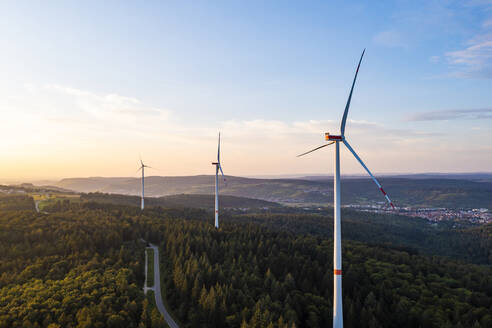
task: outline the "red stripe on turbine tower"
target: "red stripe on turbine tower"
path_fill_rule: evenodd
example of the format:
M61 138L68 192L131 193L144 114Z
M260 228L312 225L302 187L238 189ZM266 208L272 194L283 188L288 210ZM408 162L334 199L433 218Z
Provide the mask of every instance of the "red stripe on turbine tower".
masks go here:
M337 270L336 268L334 271L334 275L342 275L342 270Z

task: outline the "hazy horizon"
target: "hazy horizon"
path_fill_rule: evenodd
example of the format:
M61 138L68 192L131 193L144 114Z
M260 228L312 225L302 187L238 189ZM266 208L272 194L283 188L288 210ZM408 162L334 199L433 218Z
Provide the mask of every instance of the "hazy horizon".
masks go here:
M12 178L6 179L0 177L0 184L13 184L30 183L41 186L50 183L55 183L65 179L79 179L102 178L131 178L140 179L141 175L129 176L96 176L75 176L59 177L31 178ZM333 177L333 175L328 173L308 173L304 174L298 174L252 175L232 175L228 174L228 176L263 179L292 179L306 177ZM378 177L393 176L420 175L478 175L482 174L487 175L492 175L492 172L478 171L476 172L403 172L375 173ZM202 173L204 174L182 175L164 175L152 174L146 175L146 178L153 177L181 177L204 176L209 176L213 177L214 173ZM342 174L341 177L353 177L370 178L366 173L359 173L357 174Z

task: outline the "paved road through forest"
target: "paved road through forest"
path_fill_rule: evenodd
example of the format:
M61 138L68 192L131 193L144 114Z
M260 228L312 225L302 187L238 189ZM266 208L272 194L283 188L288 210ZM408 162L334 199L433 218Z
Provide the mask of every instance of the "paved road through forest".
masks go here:
M175 322L165 307L162 300L160 282L160 276L159 255L159 251L157 245L150 244L150 247L146 248L152 248L154 252L154 287L147 287L147 260L148 262L147 252L145 252L146 258L146 262L145 268L146 276L144 290L146 294L146 290L153 290L154 292L156 305L159 311L163 316L169 327L174 328L179 328L178 324Z

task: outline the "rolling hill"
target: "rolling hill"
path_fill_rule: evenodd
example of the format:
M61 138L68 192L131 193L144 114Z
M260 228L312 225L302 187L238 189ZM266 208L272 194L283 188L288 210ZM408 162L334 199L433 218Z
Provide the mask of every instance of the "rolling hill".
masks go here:
M393 177L384 177L380 180L397 206L464 208L475 208L479 207L492 209L492 182L480 182L462 179L440 178L416 179ZM333 187L331 179L325 177L318 180L288 179L261 179L227 176L227 185L221 184L221 191L222 195L252 198L285 204L306 205L314 205L331 203ZM213 194L214 186L214 176L200 175L198 176L166 177L154 176L146 178L146 194L150 197L157 197L181 194ZM94 178L70 178L59 181L56 186L61 188L73 190L79 192L99 192L132 195L138 195L140 191L140 178L110 178L96 177ZM343 204L367 204L384 201L379 191L370 179L353 177L348 179L342 179L342 198Z

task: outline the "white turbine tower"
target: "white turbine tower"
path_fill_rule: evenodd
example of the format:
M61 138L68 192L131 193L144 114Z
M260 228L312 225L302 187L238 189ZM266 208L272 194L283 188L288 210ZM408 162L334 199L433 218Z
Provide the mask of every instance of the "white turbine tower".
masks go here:
M218 143L217 162L212 162L212 165L215 165L216 169L215 176L215 228L218 229L219 227L219 181L218 177L219 171L219 169L224 179L224 183L226 180L221 166L220 159L220 131L219 134Z
M151 168L151 167L144 164L141 158L140 161L140 167L137 171L137 172L141 170L142 175L141 186L141 210L145 209L144 208L144 203L145 191L144 178L145 180L144 169L147 168Z
M365 48L358 63L357 68L350 92L341 123L340 135L331 135L325 132L325 140L330 142L300 155L298 157L302 156L327 146L335 144L334 188L334 258L333 262L334 266L334 289L333 312L333 328L339 328L343 327L342 296L342 282L341 249L341 205L340 182L340 143L343 143L367 172L376 184L394 210L394 206L390 199L377 180L353 149L345 138L345 125L355 83L360 66L365 50Z

